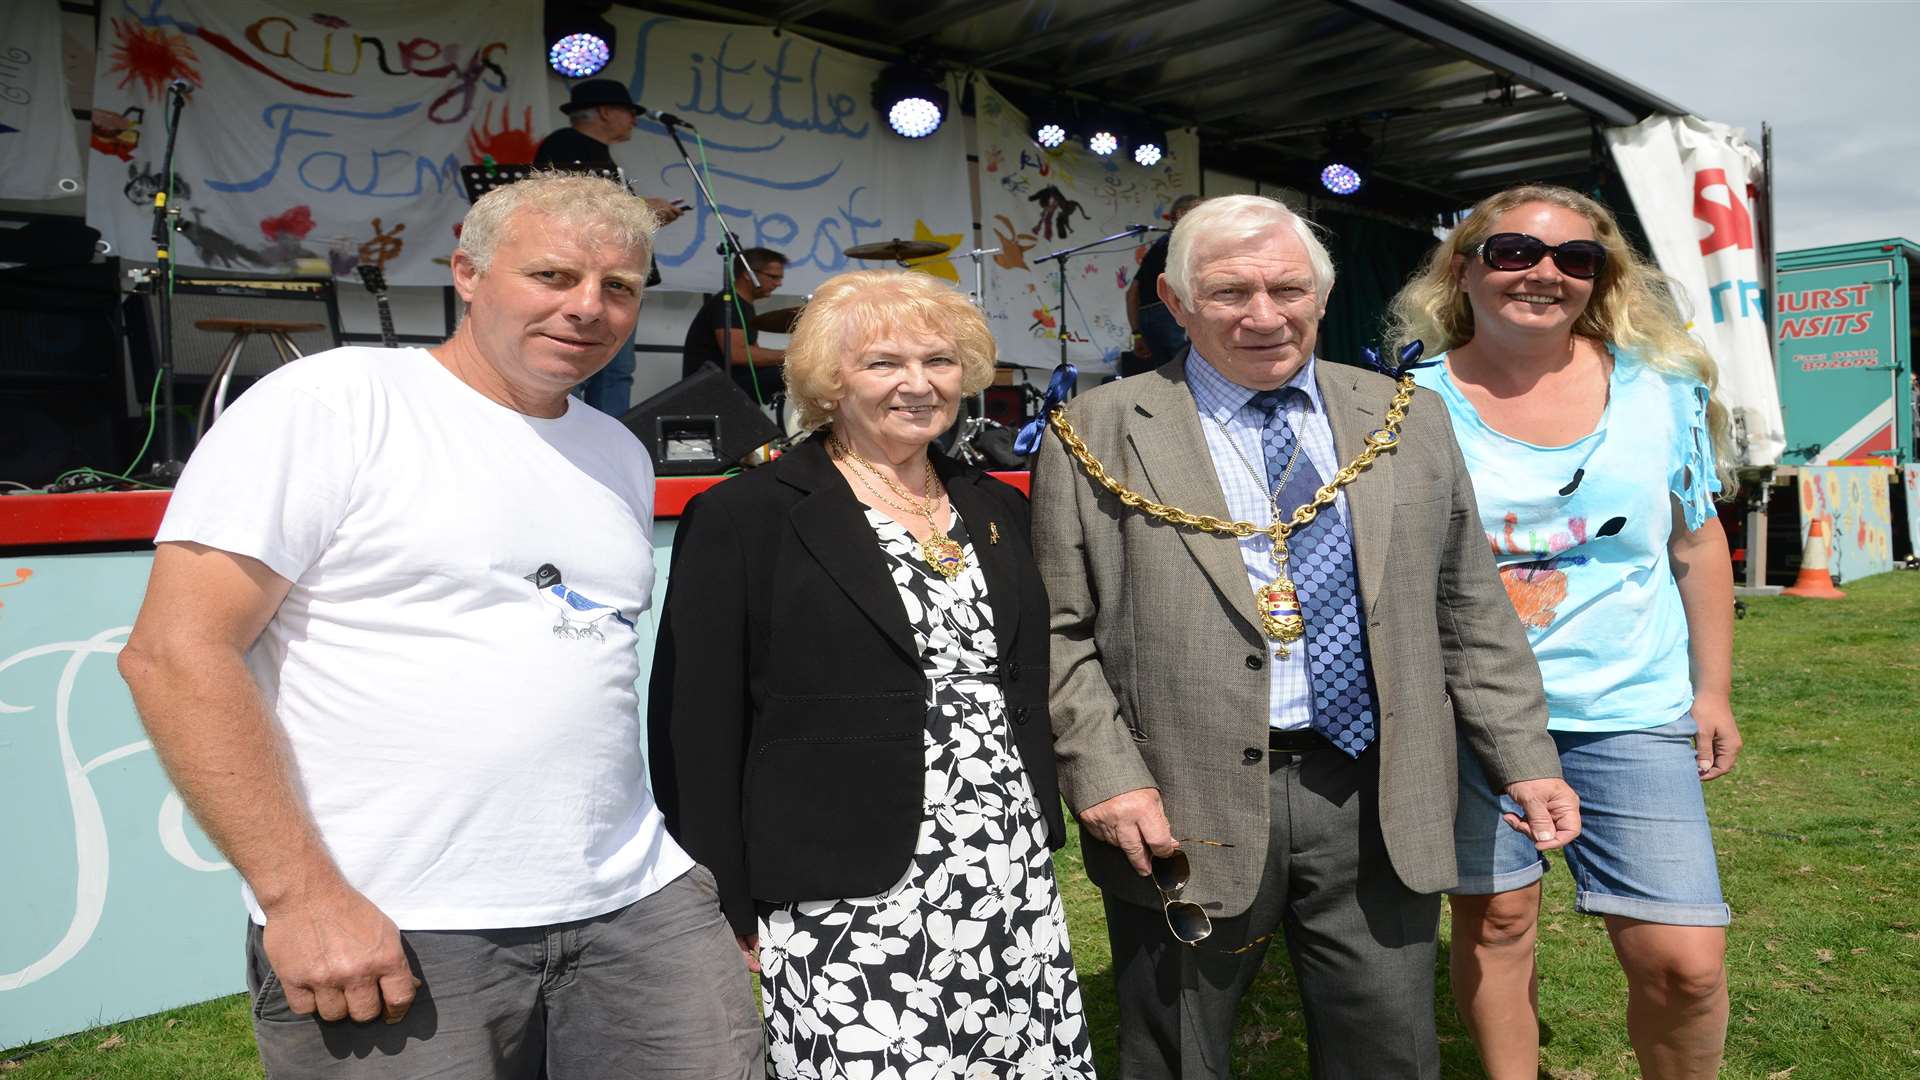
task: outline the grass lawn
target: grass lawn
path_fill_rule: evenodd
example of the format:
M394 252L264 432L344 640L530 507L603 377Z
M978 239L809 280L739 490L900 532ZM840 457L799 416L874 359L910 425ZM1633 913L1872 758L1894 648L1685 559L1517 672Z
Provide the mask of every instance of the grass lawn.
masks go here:
M1725 889L1736 916L1729 945L1733 1012L1724 1077L1734 1080L1872 1080L1920 1076L1920 707L1920 573L1895 572L1849 584L1846 602L1757 599L1737 627L1734 702L1747 744L1738 770L1708 787ZM236 996L77 1035L44 1046L0 1053L0 1070L10 1079L211 1080L260 1077L243 1000ZM1624 986L1599 920L1574 913L1568 876L1561 867L1548 876L1539 956L1543 1017L1550 1030L1543 1075L1559 1080L1624 1080L1638 1075L1624 1031ZM1285 965L1271 962L1247 1003L1238 1037L1235 1074L1254 1078L1306 1077L1303 1026ZM1098 895L1082 874L1076 846L1058 860L1102 1075L1114 1075L1114 1004ZM1442 970L1436 973L1447 1076L1479 1077L1478 1058L1455 1016Z

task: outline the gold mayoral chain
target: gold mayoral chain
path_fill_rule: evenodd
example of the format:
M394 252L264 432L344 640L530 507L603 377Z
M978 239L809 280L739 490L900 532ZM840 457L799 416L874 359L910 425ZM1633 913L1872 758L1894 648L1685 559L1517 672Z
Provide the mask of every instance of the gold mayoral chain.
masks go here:
M1175 506L1156 502L1116 481L1075 431L1063 406L1054 408L1049 418L1053 430L1090 478L1116 496L1123 505L1175 526L1240 539L1263 533L1272 541L1271 557L1276 567L1275 577L1253 590L1261 628L1268 638L1278 643L1277 657L1287 659L1290 646L1305 637L1305 627L1297 596L1297 586L1287 574L1289 537L1312 522L1320 510L1333 503L1339 491L1354 482L1381 452L1395 447L1415 386L1412 375L1402 375L1385 417L1384 426L1366 436L1364 449L1306 502L1283 516L1276 501L1298 460L1299 438L1279 482L1267 496L1272 520L1265 526L1186 511ZM1230 436L1228 441L1244 466L1261 479Z
M836 433L829 441L834 457L853 462L853 474L867 492L890 508L902 514L923 516L927 521L930 531L928 538L919 541L923 559L929 567L950 582L966 569L964 549L939 526L937 519L942 491L929 458L925 459L925 479L922 496L915 496L843 442ZM869 483L863 472L871 474L908 505L902 506Z

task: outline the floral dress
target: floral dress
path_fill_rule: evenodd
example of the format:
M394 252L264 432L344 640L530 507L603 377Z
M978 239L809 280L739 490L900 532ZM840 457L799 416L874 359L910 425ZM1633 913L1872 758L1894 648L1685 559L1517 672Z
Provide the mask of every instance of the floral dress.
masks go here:
M967 569L949 583L928 567L908 530L875 510L866 511L915 634L928 680L925 808L913 861L899 882L877 897L782 904L759 919L759 943L771 1077L871 1080L974 1080L1095 1076L1062 902L1053 875L1046 827L1009 727L1000 686L993 675L998 653L984 577L959 519L952 536L966 549Z

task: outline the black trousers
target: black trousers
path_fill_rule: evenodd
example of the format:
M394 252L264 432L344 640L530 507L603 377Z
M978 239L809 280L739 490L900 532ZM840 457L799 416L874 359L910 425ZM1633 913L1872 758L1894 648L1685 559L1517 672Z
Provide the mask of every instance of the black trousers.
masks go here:
M1231 1040L1240 1003L1269 951L1266 944L1236 956L1223 952L1277 929L1284 938L1302 1000L1312 1075L1320 1080L1438 1080L1440 1069L1435 1023L1434 975L1439 895L1413 893L1400 882L1389 863L1377 817L1377 747L1354 759L1331 747L1301 754L1275 753L1270 756L1271 838L1263 881L1253 904L1244 914L1214 921L1214 935L1195 948L1174 941L1161 911L1107 897L1106 910L1118 994L1122 1075L1127 1080L1228 1078Z

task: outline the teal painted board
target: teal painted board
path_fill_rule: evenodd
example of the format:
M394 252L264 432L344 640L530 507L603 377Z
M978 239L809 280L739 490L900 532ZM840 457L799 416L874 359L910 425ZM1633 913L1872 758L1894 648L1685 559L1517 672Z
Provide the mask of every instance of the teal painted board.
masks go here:
M1880 463L1892 465L1914 460L1915 393L1911 318L1912 260L1920 258L1920 250L1903 240L1784 252L1779 264L1776 309L1778 381L1787 435L1784 463L1818 465Z
M245 920L237 876L182 809L151 751L114 665L145 588L151 555L105 554L1 560L0 625L0 819L0 865L9 879L0 901L0 1046L15 1045L242 989L241 936Z
M244 914L238 877L183 809L154 756L114 664L143 597L152 559L148 553L0 557L0 822L0 1010L0 1050L242 990ZM639 622L640 706L644 722L645 687L676 521L655 524L655 609Z

